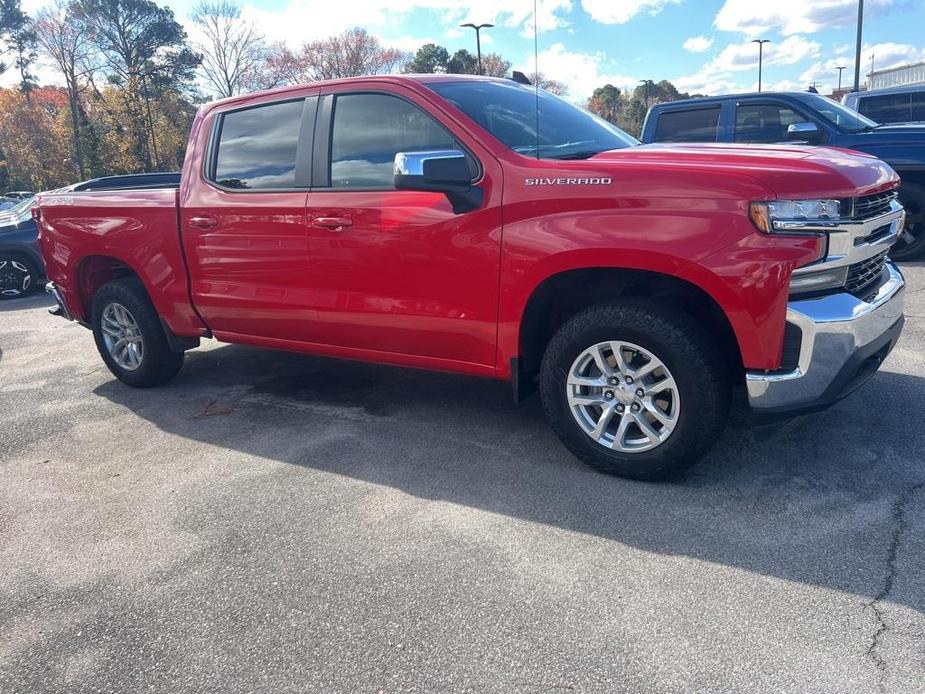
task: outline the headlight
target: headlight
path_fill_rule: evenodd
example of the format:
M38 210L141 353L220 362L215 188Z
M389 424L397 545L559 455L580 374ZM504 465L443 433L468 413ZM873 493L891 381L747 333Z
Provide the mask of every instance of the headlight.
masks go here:
M802 232L817 233L820 227L837 223L841 220L842 204L840 200L781 200L783 201L756 202L750 204L750 217L755 226L764 233L798 233Z

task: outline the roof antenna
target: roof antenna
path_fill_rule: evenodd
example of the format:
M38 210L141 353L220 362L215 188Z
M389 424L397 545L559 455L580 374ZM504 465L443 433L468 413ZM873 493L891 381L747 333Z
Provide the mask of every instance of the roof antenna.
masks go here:
M537 9L537 0L533 0L534 9L533 18L534 28L534 66L535 70L534 79L535 101L535 110L536 158L540 160L540 145L539 124L540 120L539 115L539 79L538 56Z

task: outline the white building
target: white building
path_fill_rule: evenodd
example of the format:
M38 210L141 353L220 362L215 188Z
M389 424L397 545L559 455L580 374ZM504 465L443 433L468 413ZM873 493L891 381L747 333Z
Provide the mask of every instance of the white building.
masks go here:
M868 74L868 89L878 89L890 87L925 84L925 61L883 70L876 70Z

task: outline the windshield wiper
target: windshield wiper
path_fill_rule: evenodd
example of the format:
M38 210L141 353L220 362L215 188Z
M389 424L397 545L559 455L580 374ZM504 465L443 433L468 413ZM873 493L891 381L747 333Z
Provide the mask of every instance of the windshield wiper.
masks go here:
M580 160L587 159L601 153L601 152L607 150L581 150L583 151L572 152L559 155L550 156L551 159L564 160Z

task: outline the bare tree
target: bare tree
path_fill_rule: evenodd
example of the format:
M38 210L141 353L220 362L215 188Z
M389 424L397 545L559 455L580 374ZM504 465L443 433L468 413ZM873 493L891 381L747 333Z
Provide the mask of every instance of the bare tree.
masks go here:
M241 14L241 7L232 0L201 0L190 17L203 33L203 40L194 43L194 47L203 57L201 71L220 97L230 97L255 87L274 86L261 84L260 77L267 59L267 46L263 36L259 33L253 23L246 21Z
M41 9L34 22L35 29L42 52L55 64L64 78L68 96L76 164L81 179L86 178L86 172L81 123L81 93L85 83L94 70L93 59L95 52L91 33L87 31L78 18L73 4L58 0L54 5Z
M385 74L400 70L409 59L409 55L400 50L383 46L377 38L361 28L354 28L337 35L304 44L297 52L283 48L275 52L271 60L284 73L286 82L295 83L364 75Z
M566 84L558 80L548 78L542 73L529 73L528 78L532 84L538 84L540 88L551 93L562 97L568 93L568 88Z

